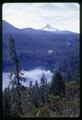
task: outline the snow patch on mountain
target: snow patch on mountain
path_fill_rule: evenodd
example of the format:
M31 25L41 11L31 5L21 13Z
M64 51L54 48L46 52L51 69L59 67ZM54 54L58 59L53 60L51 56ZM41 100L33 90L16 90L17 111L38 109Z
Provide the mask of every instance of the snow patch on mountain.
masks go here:
M50 31L59 31L59 29L53 28L51 25L47 24L45 24L47 25L42 28L41 29L41 30Z
M71 43L67 42L64 43L67 47L71 46Z
M51 50L48 50L48 54L52 54L53 53L53 49L49 49Z

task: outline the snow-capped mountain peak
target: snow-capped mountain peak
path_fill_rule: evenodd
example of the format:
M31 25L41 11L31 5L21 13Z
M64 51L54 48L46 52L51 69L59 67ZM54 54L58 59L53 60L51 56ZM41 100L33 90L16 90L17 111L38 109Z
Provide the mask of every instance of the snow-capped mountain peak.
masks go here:
M60 31L57 29L52 27L51 25L47 24L40 30L51 31Z

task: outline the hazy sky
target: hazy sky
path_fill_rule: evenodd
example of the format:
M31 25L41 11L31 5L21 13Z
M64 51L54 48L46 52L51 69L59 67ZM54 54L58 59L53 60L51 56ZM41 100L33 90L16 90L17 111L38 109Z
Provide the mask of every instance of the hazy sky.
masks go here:
M36 28L36 29L44 27L47 24L49 24L55 28L57 28L61 30L68 30L76 32L79 32L80 27L79 23L80 25L80 5L77 3L4 3L3 5L2 16L3 20L7 21L8 22L16 27L21 28L25 28L29 27Z

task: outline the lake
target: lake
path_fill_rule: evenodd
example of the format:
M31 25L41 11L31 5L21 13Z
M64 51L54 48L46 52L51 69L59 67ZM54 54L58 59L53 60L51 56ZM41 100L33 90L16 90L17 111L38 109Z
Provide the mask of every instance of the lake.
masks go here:
M24 75L25 79L26 77L26 82L23 83L23 85L28 86L30 81L34 82L32 83L34 84L37 79L38 83L40 82L40 79L43 73L44 73L46 78L48 82L50 81L53 75L53 73L49 70L47 70L39 68L36 68L28 71L23 70L21 71ZM9 82L9 73L7 72L3 72L2 77L2 87L3 91L7 86L8 88Z

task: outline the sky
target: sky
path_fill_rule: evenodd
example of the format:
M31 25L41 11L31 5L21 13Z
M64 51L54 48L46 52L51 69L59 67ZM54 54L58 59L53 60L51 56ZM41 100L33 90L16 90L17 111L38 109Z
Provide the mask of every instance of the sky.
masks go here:
M2 7L2 19L8 22L12 25L16 27L21 29L23 28L27 28L29 27L37 29L43 28L46 24L50 24L52 27L62 30L68 30L79 33L80 29L79 26L80 28L80 7L79 3L4 3Z

